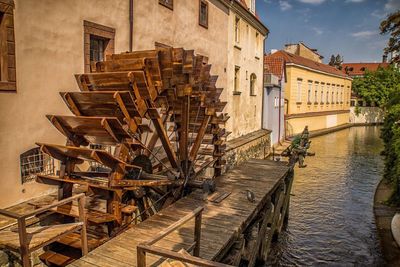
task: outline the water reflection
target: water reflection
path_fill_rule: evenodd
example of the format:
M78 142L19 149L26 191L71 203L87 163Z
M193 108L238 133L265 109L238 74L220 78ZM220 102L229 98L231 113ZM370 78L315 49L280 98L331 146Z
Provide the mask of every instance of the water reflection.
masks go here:
M273 249L273 259L269 264L284 266L308 266L312 265L335 266L375 266L383 263L379 247L373 215L373 198L374 190L381 177L383 167L383 163L379 154L382 149L382 143L379 137L379 127L356 127L312 139L311 150L316 152L316 156L306 158L308 167L304 169L296 168L291 200L289 222L287 230L281 234L279 242Z

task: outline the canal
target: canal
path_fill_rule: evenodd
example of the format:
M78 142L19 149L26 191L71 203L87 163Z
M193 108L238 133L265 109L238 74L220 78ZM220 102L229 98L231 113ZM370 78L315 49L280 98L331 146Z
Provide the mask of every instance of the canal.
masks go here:
M315 152L317 156L306 158L307 169L300 169L296 167L291 199L289 220L286 231L282 232L277 243L273 248L271 265L288 266L376 266L381 265L383 261L379 246L373 213L373 197L375 188L381 177L383 169L383 162L380 155L383 145L379 137L380 129L376 127L354 127L312 139L311 150Z

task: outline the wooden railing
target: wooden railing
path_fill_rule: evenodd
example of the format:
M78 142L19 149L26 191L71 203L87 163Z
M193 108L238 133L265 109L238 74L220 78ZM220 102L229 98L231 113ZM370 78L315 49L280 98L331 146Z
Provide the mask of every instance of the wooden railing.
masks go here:
M137 246L137 267L146 267L146 253L149 253L163 257L180 261L186 263L193 264L197 266L208 267L224 267L231 266L220 263L200 258L200 250L201 228L201 224L203 207L199 207L195 209L195 210L188 214L178 221L174 223L150 240L142 243ZM194 235L194 241L186 251L193 251L193 256L191 255L183 254L156 246L154 244L162 239L193 218L195 218Z
M29 245L34 238L34 234L28 234L27 231L26 220L32 217L52 209L59 206L69 203L77 199L78 200L79 216L79 223L76 223L77 227L72 229L76 230L80 228L81 232L82 254L86 255L88 252L86 227L85 210L84 212L85 199L85 194L81 193L83 194L78 194L35 210L28 213L22 214L17 214L17 213L1 209L0 210L0 215L6 216L17 220L19 241L19 252L22 259L22 263L24 267L31 266L30 257L30 253L35 250L51 243L62 237L62 236L71 232L67 232L54 236L49 236L48 240L43 241L40 246ZM39 233L41 231L36 231ZM0 231L0 235L2 234Z

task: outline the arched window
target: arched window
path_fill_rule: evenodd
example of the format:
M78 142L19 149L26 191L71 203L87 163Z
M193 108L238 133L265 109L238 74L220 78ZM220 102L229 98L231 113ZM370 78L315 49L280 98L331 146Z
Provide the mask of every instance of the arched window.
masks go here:
M255 74L253 72L250 76L250 94L251 96L255 96L255 85L257 78Z

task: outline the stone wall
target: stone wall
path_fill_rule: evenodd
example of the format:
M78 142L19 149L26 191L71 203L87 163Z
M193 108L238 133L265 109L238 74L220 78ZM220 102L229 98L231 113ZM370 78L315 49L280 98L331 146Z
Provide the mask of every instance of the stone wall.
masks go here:
M384 117L384 113L382 109L378 107L351 107L350 110L350 123L354 123L359 124L359 123L376 124L383 123Z
M234 139L228 141L227 143L225 172L229 170L233 167L251 158L262 159L266 158L270 152L270 137L271 131L265 130L262 129Z

